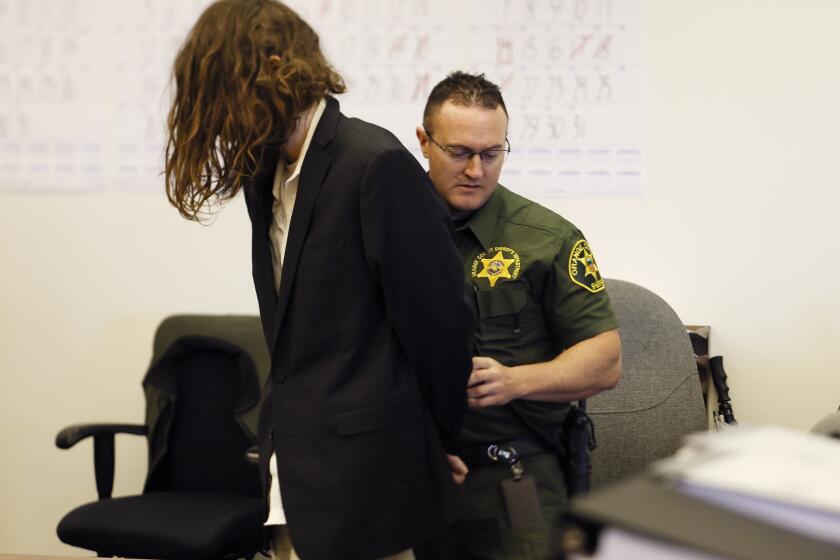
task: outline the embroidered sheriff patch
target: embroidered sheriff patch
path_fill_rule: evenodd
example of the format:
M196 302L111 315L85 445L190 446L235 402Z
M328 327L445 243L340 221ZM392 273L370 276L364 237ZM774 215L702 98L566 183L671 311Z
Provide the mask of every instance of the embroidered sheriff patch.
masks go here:
M473 279L480 278L486 278L490 286L494 287L497 281L502 278L513 280L519 276L521 265L520 257L514 250L508 247L500 246L493 247L484 252L478 254L474 260L471 267L471 275ZM481 270L479 271L479 265L481 265Z
M569 261L569 275L572 281L593 293L599 292L604 289L604 283L590 248L586 240L580 240L574 246L570 254Z

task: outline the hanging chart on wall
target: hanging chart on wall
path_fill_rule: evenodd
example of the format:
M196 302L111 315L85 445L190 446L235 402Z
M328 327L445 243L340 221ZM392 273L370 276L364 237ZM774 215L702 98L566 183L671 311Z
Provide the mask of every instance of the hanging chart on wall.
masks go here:
M501 180L515 191L539 201L582 196L636 196L642 193L643 87L643 0L391 0L292 0L287 2L319 32L324 52L346 81L349 91L339 97L343 112L389 128L423 162L415 136L427 94L435 84L453 70L481 72L501 86L510 115L509 138L512 149ZM179 46L208 0L0 0L0 133L0 190L18 192L145 192L163 195L163 154L172 62Z

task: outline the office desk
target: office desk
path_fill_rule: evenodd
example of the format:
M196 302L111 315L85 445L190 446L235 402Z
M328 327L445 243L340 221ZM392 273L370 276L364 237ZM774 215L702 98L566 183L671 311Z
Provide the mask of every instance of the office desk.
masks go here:
M840 556L840 546L820 540L729 511L668 488L650 476L639 476L596 491L591 494L573 499L561 536L561 544L568 554L582 552L578 548L596 544L601 530L614 527L652 539L725 558L739 558L743 560L785 560L804 558L811 560L837 560Z

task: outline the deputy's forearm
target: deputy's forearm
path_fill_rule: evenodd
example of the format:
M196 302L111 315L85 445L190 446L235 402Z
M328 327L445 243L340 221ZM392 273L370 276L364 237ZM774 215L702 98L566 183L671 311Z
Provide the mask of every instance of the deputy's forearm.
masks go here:
M521 399L557 402L565 402L587 398L615 386L622 375L620 341L617 328L583 341L567 349L555 358L547 362L518 366L513 368L519 387L518 393Z

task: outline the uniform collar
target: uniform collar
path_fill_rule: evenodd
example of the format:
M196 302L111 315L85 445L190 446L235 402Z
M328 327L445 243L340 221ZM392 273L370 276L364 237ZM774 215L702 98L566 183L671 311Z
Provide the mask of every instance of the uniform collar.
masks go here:
M497 184L496 188L484 205L475 212L469 219L463 227L469 229L475 236L483 248L487 248L494 244L494 235L497 223L497 218L501 209L502 203L507 190L502 185Z

